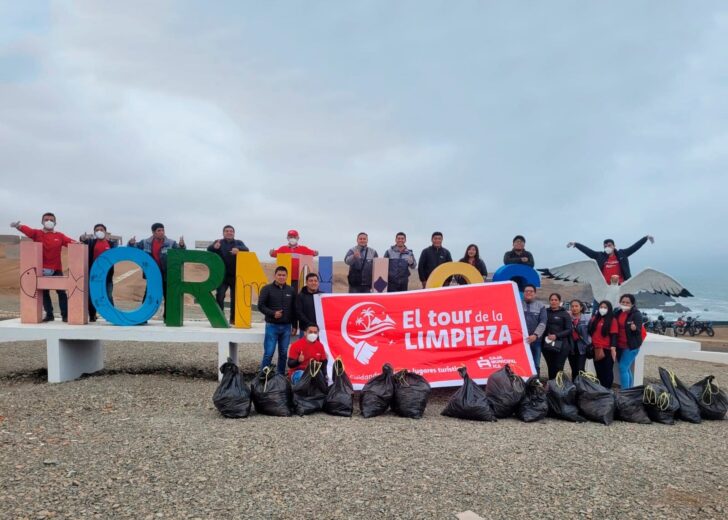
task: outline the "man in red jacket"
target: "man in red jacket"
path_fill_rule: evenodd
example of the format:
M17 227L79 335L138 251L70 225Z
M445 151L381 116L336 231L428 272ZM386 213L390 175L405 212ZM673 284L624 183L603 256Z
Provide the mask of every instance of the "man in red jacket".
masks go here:
M292 257L291 274L290 272L291 286L297 294L298 293L299 273L299 256L303 255L312 256L318 256L318 251L309 248L298 244L299 238L299 233L295 230L288 230L287 237L287 244L275 249L271 249L269 252L270 256L274 258L281 253L291 253Z
M288 376L294 385L303 375L311 360L314 359L325 364L321 367L325 374L327 357L323 345L318 338L319 330L317 324L310 324L306 329L306 335L295 342L291 345L288 354L287 365L289 369Z
M54 231L57 219L53 213L48 212L43 214L41 221L43 225L42 229L34 229L22 224L18 221L11 223L11 227L16 228L34 241L42 243L43 259L43 276L63 276L61 257L62 248L76 241L61 233ZM49 291L43 291L43 304L45 315L42 322L54 321L53 307ZM67 292L59 289L57 292L62 321L67 323Z

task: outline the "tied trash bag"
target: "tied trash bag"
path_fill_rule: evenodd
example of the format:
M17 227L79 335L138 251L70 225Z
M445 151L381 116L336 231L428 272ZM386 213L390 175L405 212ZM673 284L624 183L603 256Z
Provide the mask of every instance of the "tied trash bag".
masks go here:
M402 417L417 419L421 418L424 413L431 390L429 383L420 375L410 372L405 369L396 373L394 377L394 397L392 403L392 408L395 413Z
M258 413L267 415L288 417L292 415L292 399L291 386L289 381L283 374L277 374L273 367L265 367L259 372L251 383L251 389L253 402L255 409Z
M489 378L485 390L494 412L497 418L505 418L513 415L525 393L525 386L523 380L518 376L514 374L510 366L507 363L503 368L493 373Z
M329 414L337 416L352 417L354 407L353 388L352 384L348 376L345 372L343 363L340 357L335 360L332 373L333 383L329 389L324 402L324 411Z
M463 384L451 397L446 406L441 413L442 415L456 418L481 421L495 421L497 420L484 390L480 387L468 376L466 367L461 367L458 371L463 379Z
M311 359L307 368L301 377L292 387L292 394L295 413L301 416L313 413L322 410L326 396L328 391L328 387L325 375L322 369L323 363L315 360Z
M390 364L385 364L382 369L382 374L373 378L363 387L360 398L360 405L361 413L364 418L371 418L385 413L389 407L393 399L394 393L393 370Z
M548 412L548 404L545 390L538 377L534 376L529 378L525 385L525 394L519 404L516 414L521 421L528 422L533 422L541 420L545 418Z
M651 420L664 424L674 425L674 416L679 408L679 403L669 392L663 385L656 383L645 385L643 396L643 400L647 413Z
M233 362L231 358L227 358L227 362L220 367L220 371L223 375L222 380L213 395L213 402L215 406L222 415L229 418L244 418L248 417L251 407L251 396L250 389L245 385L239 372L238 366Z
M644 386L638 386L627 389L616 391L616 417L620 420L627 422L642 424L650 424L652 422L647 413L643 402L644 390Z
M577 397L577 406L580 411L582 416L589 420L609 425L614 421L615 405L615 398L612 390L603 387L595 375L589 372L581 371L574 381Z
M713 382L714 376L711 375L691 386L689 390L692 395L696 397L702 418L709 420L722 420L728 411L728 395Z
M574 422L583 422L586 420L579 415L579 411L576 402L576 388L572 382L565 373L561 370L553 380L549 380L547 384L547 400L550 413L558 418Z
M658 369L661 381L671 395L679 403L679 408L676 414L677 418L693 423L701 423L701 418L700 409L697 400L684 384L678 379L674 372L665 369L661 367Z

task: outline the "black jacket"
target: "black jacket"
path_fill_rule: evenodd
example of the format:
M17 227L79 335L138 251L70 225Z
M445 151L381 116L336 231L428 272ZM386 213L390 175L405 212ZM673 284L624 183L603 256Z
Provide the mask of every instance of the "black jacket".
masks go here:
M258 303L258 308L265 316L265 322L275 324L293 324L296 319L295 308L296 310L295 294L294 290L289 285L279 286L274 282L263 287L260 293ZM274 318L274 313L279 310L283 310L283 314L279 319Z
M232 248L237 248L241 251L249 251L248 247L241 241L236 239L230 241L223 239L220 242L220 249L214 249L214 242L208 246L207 251L217 254L221 257L225 265L225 274L226 278L234 278L236 274L236 256L231 253Z
M543 336L544 340L549 335L553 334L558 339L566 343L571 347L573 344L573 340L572 333L573 327L571 315L567 311L562 308L556 311L551 310L548 306L546 310L547 316L546 329Z
M87 244L88 248L88 266L89 272L94 261L93 255L95 246L98 241L99 240L95 238L85 240L81 239L80 242ZM112 266L109 270L107 276L107 282L112 280L114 273L114 267ZM118 242L115 240L109 240L110 248L114 248L118 246Z
M296 305L296 312L299 330L304 330L311 324L317 325L314 301L314 294L320 294L321 290L314 293L309 292L308 287L304 287L297 296Z
M628 348L632 350L640 348L643 342L642 335L643 317L641 313L634 305L630 310L627 316L625 326L625 333L627 338ZM618 320L623 310L620 308L614 312L614 319ZM633 322L636 326L636 330L632 332L630 325Z
M504 254L504 258L503 263L506 265L510 264L527 265L531 267L535 265L533 256L531 253L524 249L520 255L513 250L508 251ZM522 259L525 256L528 260L527 262L523 262Z
M613 252L617 258L625 281L631 277L630 267L628 257L638 251L647 241L649 237L645 236L634 244L626 249L618 249ZM603 251L595 251L579 243L575 243L573 246L590 258L594 259L598 263L599 269L603 271L606 262L609 256Z
M452 257L449 251L445 247L437 248L433 246L429 246L421 252L419 260L418 271L419 277L421 282L426 282L432 272L435 268L444 263L452 262Z

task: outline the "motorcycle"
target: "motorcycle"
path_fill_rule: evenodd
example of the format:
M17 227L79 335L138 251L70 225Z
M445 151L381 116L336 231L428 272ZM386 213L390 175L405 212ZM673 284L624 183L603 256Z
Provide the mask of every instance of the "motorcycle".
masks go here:
M673 324L673 330L674 336L683 335L685 334L688 323L685 319L685 317L681 315Z
M708 321L702 321L698 320L699 316L698 316L692 320L691 319L689 331L690 336L698 335L704 332L710 337L713 337L715 333L713 327L712 322Z

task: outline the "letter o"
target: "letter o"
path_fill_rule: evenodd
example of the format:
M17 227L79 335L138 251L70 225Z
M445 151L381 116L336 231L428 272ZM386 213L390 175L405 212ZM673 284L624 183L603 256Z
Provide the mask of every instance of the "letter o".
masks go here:
M452 276L458 275L464 277L469 284L479 283L483 283L483 275L473 266L464 262L448 262L440 265L432 271L426 283L426 288L435 288L442 287L447 279Z
M494 274L493 279L494 282L507 281L512 281L517 284L520 292L523 293L523 287L527 284L533 285L537 288L541 286L539 273L533 268L529 266L516 264L509 264L501 266Z
M129 326L137 325L146 322L155 314L162 302L163 295L162 286L162 276L159 268L150 255L136 248L130 247L117 247L106 251L94 261L89 274L89 289L92 302L99 314L114 325ZM123 261L130 261L139 265L147 281L147 289L145 298L140 307L130 311L121 310L115 307L109 299L106 289L106 280L109 270L117 263Z

